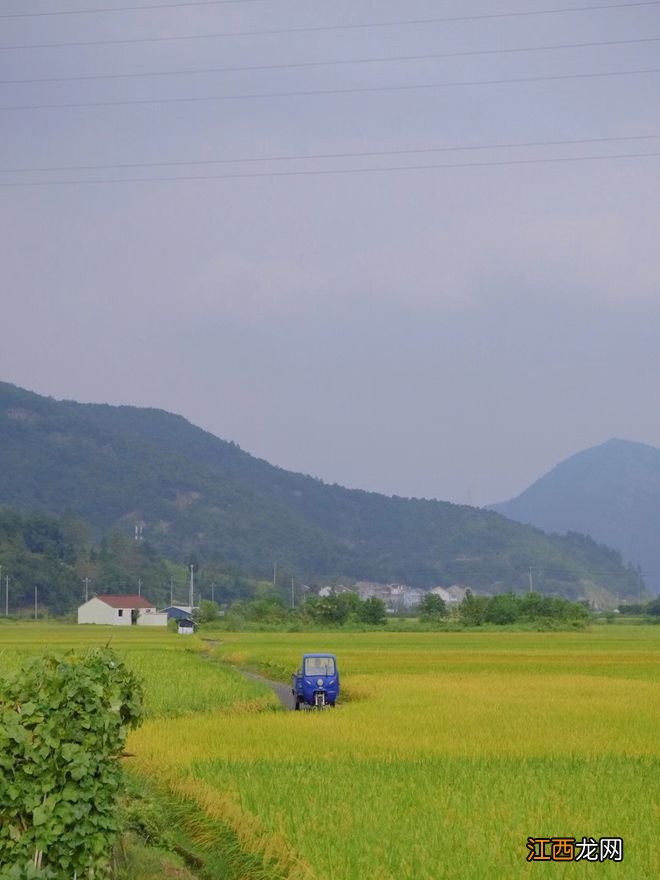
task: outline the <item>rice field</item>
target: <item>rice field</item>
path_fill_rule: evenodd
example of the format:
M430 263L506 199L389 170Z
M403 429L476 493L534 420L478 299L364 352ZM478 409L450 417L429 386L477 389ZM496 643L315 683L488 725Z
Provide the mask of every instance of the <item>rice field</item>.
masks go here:
M396 880L566 878L575 876L656 880L660 875L660 757L660 627L605 626L582 633L219 633L209 659L199 654L202 644L196 636L186 648L171 633L123 632L114 645L142 672L150 694L150 718L131 738L130 749L137 754L132 772L154 779L189 808L182 820L203 851L210 852L230 835L239 851L252 853L251 869L235 860L234 880ZM321 713L273 711L274 701L259 683L240 678L232 666L242 666L286 682L304 650L331 650L339 655L344 698L339 708ZM527 838L624 838L623 862L528 862ZM0 626L0 660L37 649L29 626L23 626L24 640ZM61 628L61 642L92 638L91 629Z
M209 662L205 643L197 638L191 639L158 629L42 624L0 624L0 674L17 668L26 657L46 650L63 651L107 644L116 649L142 680L145 692L145 711L148 717L167 717L188 716L197 712L220 711L245 705L255 711L276 707L278 703L272 692L259 684L244 678L226 665Z

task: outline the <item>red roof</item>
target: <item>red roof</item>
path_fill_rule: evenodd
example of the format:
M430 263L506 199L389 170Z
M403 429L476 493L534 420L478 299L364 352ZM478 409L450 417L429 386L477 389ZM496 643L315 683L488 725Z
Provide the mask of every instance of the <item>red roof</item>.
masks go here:
M112 608L122 609L155 608L153 604L147 601L144 597L136 595L99 595L96 597Z

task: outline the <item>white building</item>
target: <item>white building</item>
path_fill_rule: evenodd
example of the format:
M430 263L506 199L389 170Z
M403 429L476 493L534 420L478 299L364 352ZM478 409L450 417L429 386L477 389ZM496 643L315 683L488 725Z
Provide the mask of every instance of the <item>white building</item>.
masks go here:
M167 615L158 613L155 607L143 597L135 595L99 595L90 599L78 608L78 624L127 625L138 625L167 626Z
M436 587L430 590L431 593L439 596L449 605L458 605L465 598L466 592L466 588L457 585L453 585L448 588Z
M405 608L412 608L418 606L424 598L425 591L415 588L405 587L403 595L403 604Z

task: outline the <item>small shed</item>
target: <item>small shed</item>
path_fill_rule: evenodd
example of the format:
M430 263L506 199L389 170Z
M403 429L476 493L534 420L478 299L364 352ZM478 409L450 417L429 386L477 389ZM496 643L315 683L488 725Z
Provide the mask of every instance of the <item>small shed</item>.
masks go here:
M168 620L177 620L186 619L193 620L193 610L191 606L178 606L172 605L162 610L167 616Z
M177 633L183 635L190 635L194 634L195 629L195 625L194 621L190 618L179 618L177 625Z
M156 625L166 625L167 621L166 616L158 614L155 606L143 597L136 595L122 595L107 594L94 596L78 608L78 624L87 624L116 625L126 626L151 624Z

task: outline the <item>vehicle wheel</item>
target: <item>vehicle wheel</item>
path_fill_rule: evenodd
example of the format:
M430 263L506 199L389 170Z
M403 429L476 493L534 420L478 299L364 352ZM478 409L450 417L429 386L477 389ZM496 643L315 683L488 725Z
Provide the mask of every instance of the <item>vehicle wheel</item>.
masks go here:
M300 705L300 700L297 698L295 698L294 709L296 711L300 711L301 706Z

